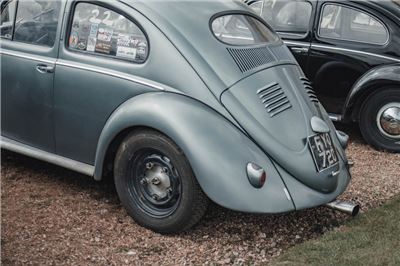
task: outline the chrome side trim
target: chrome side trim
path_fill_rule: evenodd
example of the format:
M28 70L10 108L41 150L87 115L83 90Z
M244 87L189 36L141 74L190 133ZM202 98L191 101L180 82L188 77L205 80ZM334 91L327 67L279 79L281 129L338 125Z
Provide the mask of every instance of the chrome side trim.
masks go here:
M89 71L106 75L119 78L150 87L161 91L165 91L166 89L161 85L155 82L136 76L115 71L108 69L97 67L91 65L87 65L75 63L61 59L56 62L56 65L62 66L79 69Z
M342 51L347 52L369 56L385 59L390 60L397 62L400 62L400 59L388 56L381 55L368 52L344 48L337 47L328 45L315 44L311 44L311 48L318 48L328 50ZM291 45L305 47L310 47L310 43L306 42L294 41L290 41L284 40L285 45Z
M20 58L37 61L44 63L51 64L55 65L54 64L56 63L56 59L51 59L53 60L47 59L48 57L39 56L33 55L28 55L25 53L13 51L9 51L4 49L0 49L0 54L8 55Z
M304 42L294 41L290 41L284 40L284 43L288 45L294 45L298 46L305 47L309 48L310 47L310 43Z
M38 149L7 138L2 136L0 140L0 144L1 148L25 155L30 157L48 162L71 170L90 176L94 176L94 166L83 163L67 158Z
M332 50L348 52L358 54L375 57L384 59L391 60L396 62L400 62L400 59L395 58L387 56L380 55L372 53L361 51L350 49L337 47L324 45L317 44L313 44L312 43L311 48L318 48L328 50Z

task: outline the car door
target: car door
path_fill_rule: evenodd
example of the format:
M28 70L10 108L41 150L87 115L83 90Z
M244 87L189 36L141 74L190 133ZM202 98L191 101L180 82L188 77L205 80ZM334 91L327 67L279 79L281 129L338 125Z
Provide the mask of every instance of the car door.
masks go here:
M282 38L287 46L289 47L296 59L304 71L306 72L308 59L309 50L311 43L311 33L316 5L316 1L298 0L300 1L284 0L260 0L256 1L252 1L248 2L249 6L274 28Z
M64 40L60 48L59 59L55 79L54 100L54 106L56 153L61 156L89 164L94 164L95 157L98 140L107 120L115 109L128 99L145 92L153 91L141 76L147 71L146 65L149 49L147 34L144 30L145 27L152 28L149 21L133 9L128 9L126 5L115 1L69 1L66 8L69 12L69 16L66 20Z
M1 118L2 136L50 152L54 151L53 118L52 114L53 102L53 87L55 66L58 50L58 39L62 15L62 2L58 0L39 1L29 0L17 1L2 1L1 38L1 99L2 111Z
M313 80L314 87L325 107L330 113L340 114L346 98L355 81L370 69L375 66L392 62L383 56L380 56L389 44L389 35L388 26L383 19L383 16L359 2L341 1L342 2L320 1L318 8L318 18L315 22L314 35L310 51L308 73L310 79Z

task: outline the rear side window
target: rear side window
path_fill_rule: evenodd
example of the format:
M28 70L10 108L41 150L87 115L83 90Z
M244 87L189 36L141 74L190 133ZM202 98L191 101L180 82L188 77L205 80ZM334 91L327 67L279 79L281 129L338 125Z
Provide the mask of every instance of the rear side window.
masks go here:
M124 16L104 7L93 4L85 3L78 3L75 8L73 20L69 37L68 44L70 49L95 54L107 55L117 58L130 60L140 64L146 60L148 53L148 43L145 35L139 27L133 22Z
M234 14L230 15L226 15L215 18L212 22L212 30L214 35L221 41L228 44L233 45L251 45L258 44L275 42L279 40L279 38L276 33L271 30L263 23L254 17L249 15L239 14Z
M16 1L14 0L15 1L10 1L3 4L1 8L1 21L0 25L1 33L0 37L8 39L12 39L12 35L14 22L16 3Z
M306 1L280 0L282 1L265 1L261 15L263 19L265 19L277 32L291 34L295 37L298 35L298 37L302 37L308 33L312 14L312 6L310 2Z
M381 45L385 44L389 38L389 33L383 23L369 14L357 9L343 6L342 5L326 4L323 9L319 27L319 36L323 37L348 41L362 42Z
M55 42L61 5L61 0L45 0L43 1L29 0L18 1L18 5L14 33L14 40L17 41L26 43L52 47Z

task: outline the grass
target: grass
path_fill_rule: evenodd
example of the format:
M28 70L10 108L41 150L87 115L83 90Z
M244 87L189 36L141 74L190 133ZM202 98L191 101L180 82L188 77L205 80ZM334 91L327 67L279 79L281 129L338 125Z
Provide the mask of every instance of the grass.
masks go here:
M296 246L290 249L271 264L274 265L322 265L326 266L333 265L361 265L365 266L374 265L400 265L400 198L397 198L379 208L370 211L355 218L342 227L337 230L330 232L318 239L309 241Z

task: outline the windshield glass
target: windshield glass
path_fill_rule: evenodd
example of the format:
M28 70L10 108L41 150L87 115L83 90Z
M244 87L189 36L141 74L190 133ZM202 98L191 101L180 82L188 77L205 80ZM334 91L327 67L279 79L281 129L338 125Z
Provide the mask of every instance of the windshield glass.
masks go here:
M249 15L237 14L233 14L231 15L226 15L218 17L212 21L212 30L215 36L221 41L228 44L235 45L249 45L267 43L276 42L280 38L263 23L254 17Z

